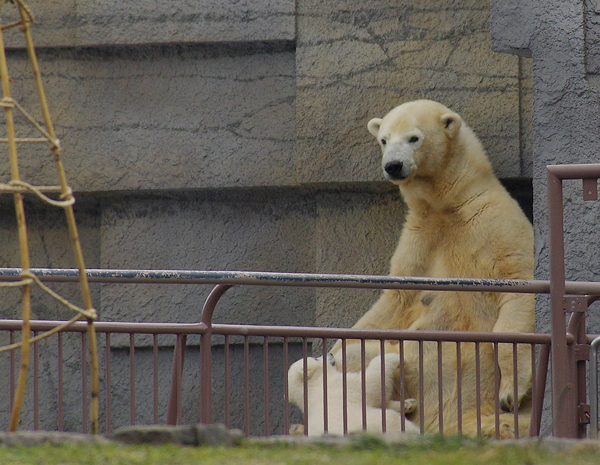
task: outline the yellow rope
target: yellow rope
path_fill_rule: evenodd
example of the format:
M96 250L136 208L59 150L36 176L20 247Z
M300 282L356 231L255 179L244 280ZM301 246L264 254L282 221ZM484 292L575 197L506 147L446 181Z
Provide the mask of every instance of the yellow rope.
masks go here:
M0 287L20 287L32 284L34 283L41 287L39 288L63 305L85 317L90 320L94 320L97 319L97 313L94 308L84 309L73 304L42 283L38 277L29 271L20 273L21 280L13 282L0 282Z
M82 315L77 315L70 320L42 334L35 337L29 339L29 343L34 343L51 336L63 330L74 323L82 318ZM22 342L20 342L5 346L0 348L0 353L6 352L18 349L22 346Z
M50 205L63 208L75 204L75 198L73 197L71 188L68 188L67 192L60 195L60 198L65 200L54 200L43 194L40 189L30 184L20 180L12 180L7 184L0 183L0 192L5 191L20 192L25 191L29 191L38 196L41 200Z
M29 271L21 272L21 278L31 279L45 292L56 300L63 305L72 310L79 313L84 316L88 319L95 320L97 317L97 313L94 308L86 309L81 308L73 304L64 298L42 283L40 279L35 275Z
M23 279L19 281L11 282L0 282L0 287L19 287L32 284L34 282L32 279L26 278L28 279Z
M45 129L19 104L16 100L11 97L3 97L0 101L0 107L17 108L35 128L56 148L60 148L60 141L54 137L51 136L46 129Z
M78 313L77 315L70 320L38 336L29 339L30 343L35 342L48 337L61 331L85 316L89 320L95 320L97 317L97 312L93 308L88 310L78 307L62 297L51 289L42 283L38 277L29 271L25 271L20 274L21 280L14 282L4 282L0 283L0 287L18 287L28 285L35 283L46 293L63 305ZM5 346L0 348L0 353L17 349L23 344L20 342Z

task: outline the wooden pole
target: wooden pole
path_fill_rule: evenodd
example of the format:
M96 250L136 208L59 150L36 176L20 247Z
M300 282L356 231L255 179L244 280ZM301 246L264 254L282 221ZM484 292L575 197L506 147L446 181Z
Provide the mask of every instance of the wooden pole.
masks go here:
M31 288L30 284L23 284L22 289L22 332L21 359L18 379L10 421L9 429L12 433L17 430L23 402L29 364L30 342ZM2 85L3 96L2 103L4 107L6 123L11 174L11 180L19 182L20 178L16 141L14 119L14 106L12 102L3 33L0 29L0 78ZM28 273L30 266L30 259L23 198L21 192L15 191L13 194L16 214L22 270Z
M20 2L19 11L23 25L22 29L25 36L27 52L32 66L32 70L46 130L51 140L51 148L56 166L61 192L61 198L66 199L73 195L68 184L60 153L60 145L56 136L43 86L30 28L30 17L28 12ZM85 266L76 223L73 208L71 205L64 207L71 241L79 274L80 287L85 310L92 310L93 308L87 277L85 273ZM91 379L90 430L92 434L98 434L98 404L99 384L97 346L97 340L93 320L88 317L88 327L91 373Z

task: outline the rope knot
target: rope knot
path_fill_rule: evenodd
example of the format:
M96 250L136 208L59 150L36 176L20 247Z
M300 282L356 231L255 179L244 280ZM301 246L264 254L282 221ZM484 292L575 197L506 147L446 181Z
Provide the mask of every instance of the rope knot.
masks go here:
M3 97L0 101L0 106L5 107L13 108L16 106L16 102L13 98L9 97Z
M62 201L68 202L70 206L71 205L75 203L75 199L73 195L73 191L72 191L71 187L67 187L66 191L59 196L59 199Z

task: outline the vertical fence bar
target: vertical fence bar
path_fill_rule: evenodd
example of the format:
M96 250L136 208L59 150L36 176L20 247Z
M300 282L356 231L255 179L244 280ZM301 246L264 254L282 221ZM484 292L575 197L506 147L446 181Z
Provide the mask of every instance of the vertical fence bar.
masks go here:
M385 352L385 342L382 338L380 341L380 360L381 358L380 368L381 397L382 421L382 432L385 433L387 428L387 419L386 415L387 411L386 400L386 379Z
M500 410L499 387L500 383L499 360L499 345L496 341L493 345L494 367L494 405L495 427L495 438L500 440Z
M496 439L500 439L500 366L498 358L499 358L499 344L496 342L494 342L494 414L496 435Z
M158 335L154 333L153 338L153 402L153 423L158 425L159 395L159 364L158 360L159 354Z
M327 366L326 345L326 339L323 338L321 342L322 342L322 364L323 374L322 383L323 395L323 414L324 422L323 426L324 430L324 434L328 432L329 419L328 412L329 414L328 403L328 393L327 382L328 384L327 375Z
M265 436L268 437L270 436L270 417L269 406L270 402L269 395L269 346L268 337L264 337L263 342L264 374L264 399L265 421Z
M10 401L10 409L12 412L14 402L15 384L15 351L10 351L10 397L9 395ZM11 345L15 343L14 331L10 330L9 341Z
M404 341L399 339L398 344L400 367L400 395L401 431L405 432L406 428L406 412L405 408L406 404L406 382L405 378L404 355Z
M599 385L598 374L598 362L600 346L600 337L596 337L592 342L590 348L590 359L589 382L589 392L590 414L590 435L592 439L599 439L598 428L599 419L598 416L599 411L598 404Z
M366 406L366 359L365 346L366 342L365 339L361 339L361 391L361 395L362 417L362 424L363 430L367 430L367 422L366 413L367 415Z
M424 359L423 340L418 340L419 364L419 402L420 424L420 430L421 434L425 434L425 420L424 389Z
M63 335L61 331L57 335L57 354L58 362L57 371L58 393L58 430L63 432L64 426L64 399L63 376L63 365L64 367L63 358Z
M34 429L35 432L39 429L39 342L35 341L33 344L33 400ZM34 330L33 335L34 339L37 336L38 332Z
M225 334L224 343L224 357L225 369L224 378L225 400L224 412L225 418L225 424L227 429L231 428L230 409L230 398L231 394L230 391L231 387L230 382L230 349L229 336ZM286 393L287 396L287 390Z
M481 438L482 432L482 416L481 393L481 364L480 343L476 341L475 346L475 358L476 380L476 405L477 427L477 436Z
M111 333L106 331L105 338L105 350L106 368L105 366L106 374L106 430L109 435L112 431L112 388L111 365Z
M87 371L86 338L86 334L82 332L81 337L81 345L82 349L81 356L81 365L82 387L82 432L87 432L88 415L87 404Z
M519 400L518 381L519 377L518 370L518 348L516 342L513 346L513 403L514 423L515 439L519 439Z
M245 431L246 437L249 437L251 433L250 412L250 357L249 336L246 335L244 338L244 382L245 404Z
M348 391L347 380L347 340L342 338L342 385L343 387L342 392L343 420L343 431L344 435L348 435L348 400L347 395Z
M530 437L538 436L538 432L537 434L534 423L535 407L536 400L534 396L536 395L537 387L537 379L536 356L536 347L535 343L530 345L531 357L531 371L532 375L531 379L532 407L529 432Z
M308 351L307 342L307 338L303 336L303 394L304 428L304 435L308 435L309 426L308 419L308 411L309 407L308 402L308 379L307 375L308 371L307 363Z
M587 423L589 419L589 411L580 410L587 402L587 361L580 351L587 343L586 328L586 312L573 313L569 323L573 322L574 326L573 330L568 329L571 334L575 335L575 344L570 346L571 349L575 354L580 353L575 357L574 368L574 375L577 381L577 388L575 392L578 417L576 421L577 428L576 433L579 438L587 437ZM595 299L588 297L586 311Z
M130 333L130 384L130 425L135 425L135 362L135 348L134 333Z
M201 334L200 360L201 366L200 397L201 415L201 422L205 424L212 424L212 328L212 319L215 308L220 299L233 285L228 285L218 284L211 292L204 305L201 316L201 326L206 330Z
M187 335L178 335L176 340L178 344L179 354L177 360L177 365L175 366L176 374L176 383L175 385L176 389L174 394L175 398L174 404L175 416L174 424L182 424L183 420L183 376L185 357L185 353L187 345ZM201 386L200 390L202 394L203 381L201 379ZM205 335L201 335L201 351L202 349L202 339ZM202 354L201 356L200 355L202 361Z
M443 435L444 411L444 407L443 384L443 378L442 343L438 341L437 343L438 363L438 409L439 433Z
M288 435L290 427L289 420L289 393L288 378L287 374L290 366L289 361L289 343L288 337L284 337L283 342L283 350L284 384L284 435Z
M533 399L535 400L532 405L532 425L531 430L535 432L538 437L540 431L543 407L543 401L547 378L548 368L551 349L548 344L541 345L538 357L538 365L536 373L536 380L535 382L536 388L533 392Z
M173 357L171 375L171 379L168 402L166 420L167 425L176 425L180 419L181 406L182 400L181 396L182 388L182 376L187 338L186 334L177 334L173 351ZM202 385L203 381L201 377L200 383L201 383L200 391L202 392ZM200 403L203 401L201 396ZM204 336L202 334L201 341ZM202 352L202 344L201 349Z
M462 403L462 360L461 345L458 341L456 344L456 350L457 364L456 362L457 370L457 427L459 436L462 432L462 412L463 408Z
M201 336L201 411L201 422L205 424L212 424L212 331L210 325Z

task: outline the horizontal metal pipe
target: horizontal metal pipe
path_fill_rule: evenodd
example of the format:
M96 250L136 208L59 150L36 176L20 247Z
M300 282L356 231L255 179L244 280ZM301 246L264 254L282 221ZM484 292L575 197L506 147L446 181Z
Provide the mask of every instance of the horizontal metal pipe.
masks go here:
M96 321L94 324L96 332L107 333L132 333L155 334L203 334L206 330L206 325L199 323L195 324L179 323L145 323ZM31 329L37 331L47 331L52 329L61 324L65 321L41 320L31 320ZM17 331L22 329L22 320L6 320L2 319L0 322L0 331L4 330ZM79 321L72 324L62 332L76 332L85 333L88 331L86 322Z
M600 164L574 164L570 165L551 165L547 166L547 170L560 179L583 179L600 178Z
M538 293L549 293L550 286L548 280L508 280L464 278L401 277L395 276L360 275L260 272L244 271L203 271L181 270L137 270L89 269L85 272L89 282L103 283L196 284L218 284L272 286L398 289L485 292ZM77 269L30 268L30 271L45 282L77 282L79 274ZM600 282L566 282L566 293L573 294L600 295ZM0 281L16 281L20 279L21 268L0 268Z
M443 342L482 342L515 343L550 344L551 338L550 334L530 333L511 333L489 332L459 331L395 330L306 327L281 326L235 325L215 324L211 327L213 334L228 335L283 337L343 338L364 340L373 339L438 341ZM567 341L572 344L574 340L572 335L567 335Z
M216 324L211 327L211 333L218 335L230 335L272 337L286 337L343 338L364 340L371 339L391 339L451 342L483 342L549 344L551 339L550 334L526 333L476 332L472 331L425 331L337 328L281 326L240 325ZM167 323L143 323L103 322L94 322L97 332L159 334L205 334L207 325L201 324ZM47 331L63 323L62 321L40 320L31 320L30 324L33 331ZM0 320L0 330L20 330L22 326L22 320ZM87 322L75 322L64 331L85 333L87 329ZM567 338L568 343L574 343L574 337L568 333Z

